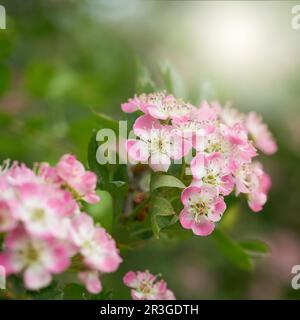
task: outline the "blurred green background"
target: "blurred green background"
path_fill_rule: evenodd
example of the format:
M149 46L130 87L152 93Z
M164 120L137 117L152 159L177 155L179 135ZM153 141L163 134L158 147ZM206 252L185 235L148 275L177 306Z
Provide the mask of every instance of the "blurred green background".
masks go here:
M257 238L266 241L272 249L270 256L256 259L254 272L249 272L238 269L222 256L211 238L194 237L190 240L160 241L154 240L138 250L125 253L124 261L118 273L104 277L104 283L114 291L114 298L129 298L129 290L122 285L121 278L127 270L148 270L162 274L179 299L233 299L300 298L300 292L291 288L291 266L300 263L300 169L300 32L291 28L292 8L298 1L257 1L252 3L244 1L182 1L88 0L76 1L58 0L40 1L9 0L1 2L7 13L7 30L0 30L0 161L8 158L23 161L28 164L38 161L55 162L63 153L72 152L86 163L87 145L93 128L99 128L99 124L91 109L109 114L116 119L122 119L120 105L135 93L140 64L147 66L155 77L160 63L166 61L173 65L181 76L188 89L182 94L190 98L193 103L198 103L202 98L217 99L224 103L229 100L238 108L244 111L256 110L263 115L278 141L279 151L275 156L261 159L274 180L269 200L263 212L256 214L250 212L244 202L234 214L234 221L228 226L228 233L238 240Z

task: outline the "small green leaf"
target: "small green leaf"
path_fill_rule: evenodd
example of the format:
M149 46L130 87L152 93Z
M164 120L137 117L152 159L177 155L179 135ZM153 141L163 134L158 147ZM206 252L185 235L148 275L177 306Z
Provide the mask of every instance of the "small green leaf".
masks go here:
M161 230L176 223L178 220L178 218L170 202L166 199L159 196L154 196L151 201L152 205L150 207L151 223L154 236L158 239L160 234Z
M154 197L153 197L152 201L151 212L157 215L162 216L167 216L174 215L175 213L173 208L170 202L166 199L162 197L158 196Z
M173 176L167 175L158 175L154 174L151 179L151 183L150 187L151 191L153 191L159 188L164 187L170 187L183 189L187 187L177 178Z
M249 256L248 255L239 244L235 242L226 235L219 230L217 229L213 232L212 236L215 241L217 246L221 252L228 260L230 262L236 267L247 271L251 271L253 269L253 265L251 260Z
M93 110L94 115L96 116L99 122L99 124L102 128L106 128L111 129L116 133L120 132L119 131L119 125L118 121L110 117L105 114Z
M248 241L244 241L240 242L240 246L246 251L252 254L268 254L270 251L270 247L265 243L259 240L250 240Z
M86 205L87 209L87 212L93 217L94 221L100 223L102 227L103 227L109 232L111 232L112 228L113 218L113 201L111 195L106 191L97 191L97 194L101 197L101 201L99 203L91 205L92 204L88 204Z

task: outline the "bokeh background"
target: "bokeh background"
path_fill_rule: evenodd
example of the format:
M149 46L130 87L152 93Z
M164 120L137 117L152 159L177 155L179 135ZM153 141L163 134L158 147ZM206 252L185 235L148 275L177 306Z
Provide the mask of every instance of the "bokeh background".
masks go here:
M220 100L221 104L229 100L238 108L244 111L254 110L262 114L278 141L279 151L275 156L261 159L274 180L269 200L263 212L254 214L242 203L228 232L236 239L258 238L265 241L272 247L269 256L256 259L254 272L242 271L224 258L210 238L194 237L190 240L160 241L154 240L137 250L125 252L123 265L117 273L104 277L104 283L113 288L114 298L129 299L129 290L121 284L122 275L130 269L137 270L149 269L154 273L161 273L179 298L194 299L277 299L300 298L300 292L291 288L291 267L300 263L300 104L300 32L291 28L292 8L298 2L282 1L222 1L189 1L83 0L79 1L55 0L44 1L22 0L1 0L7 11L7 30L0 30L0 161L8 158L23 161L28 164L38 161L55 162L62 153L73 152L86 163L88 142L93 128L97 129L99 124L91 109L109 114L117 119L121 119L120 105L135 93L140 64L147 66L155 77L159 64L167 62L174 66L188 89L183 94L197 104L202 98Z

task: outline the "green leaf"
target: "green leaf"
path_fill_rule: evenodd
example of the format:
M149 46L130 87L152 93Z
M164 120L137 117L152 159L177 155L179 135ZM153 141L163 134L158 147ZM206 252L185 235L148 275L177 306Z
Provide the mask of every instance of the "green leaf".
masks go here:
M268 254L270 251L270 247L265 243L259 240L250 240L248 241L244 241L240 242L240 245L245 251L250 253L251 254L263 254L261 255Z
M151 218L151 223L154 236L158 239L160 234L161 230L176 223L178 220L178 218L170 202L166 199L162 197L158 196L154 196L151 200L150 212Z
M108 116L107 115L100 112L98 112L94 110L92 110L94 114L97 118L100 126L103 128L111 129L116 133L120 132L119 131L119 125L118 121Z
M251 260L249 256L248 255L239 244L235 242L226 235L219 230L217 229L213 232L212 236L215 241L217 246L221 252L228 260L230 262L236 267L247 271L251 271L253 269L253 265Z
M167 175L162 175L154 174L151 179L151 181L150 190L153 191L159 188L164 187L170 187L183 189L187 187L177 178L173 176Z
M176 97L181 98L185 98L186 96L186 92L183 80L182 79L177 71L168 61L163 61L165 62L160 63L159 68L166 90L170 93L173 93Z
M36 291L29 292L32 299L39 300L50 300L48 299L55 300L61 300L63 297L63 291L61 287L59 287L57 282L53 281L49 286L43 289Z
M174 215L175 213L173 208L171 204L168 200L164 198L159 196L155 196L152 200L151 212L154 214L161 216L167 216Z
M86 205L87 209L87 212L93 217L94 221L100 223L102 227L103 227L110 233L112 229L113 217L113 201L111 195L106 191L97 191L97 194L101 197L101 201L99 203L95 204L88 204Z
M229 230L233 228L237 221L239 216L240 206L239 204L231 204L226 201L227 206L228 208L225 213L220 223L219 224L219 228L223 230Z

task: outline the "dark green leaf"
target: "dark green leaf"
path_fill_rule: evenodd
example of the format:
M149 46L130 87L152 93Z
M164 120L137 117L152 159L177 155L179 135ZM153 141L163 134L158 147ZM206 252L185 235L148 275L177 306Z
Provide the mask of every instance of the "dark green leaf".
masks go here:
M118 121L110 117L105 114L101 113L102 112L93 111L98 120L99 124L101 127L107 129L105 128L111 129L116 133L120 132L119 131L119 125Z
M235 242L226 235L219 230L217 229L213 232L212 236L215 241L217 246L221 252L232 264L238 268L248 271L252 270L253 266L252 262L249 256L248 255L239 244Z
M159 196L154 196L152 199L150 208L151 222L153 233L154 235L158 240L161 230L176 223L178 220L178 218L174 211L174 210L170 202L166 199Z
M248 240L250 241L246 241L240 242L240 246L246 251L253 254L267 254L271 251L270 250L269 246L265 243L259 240Z

